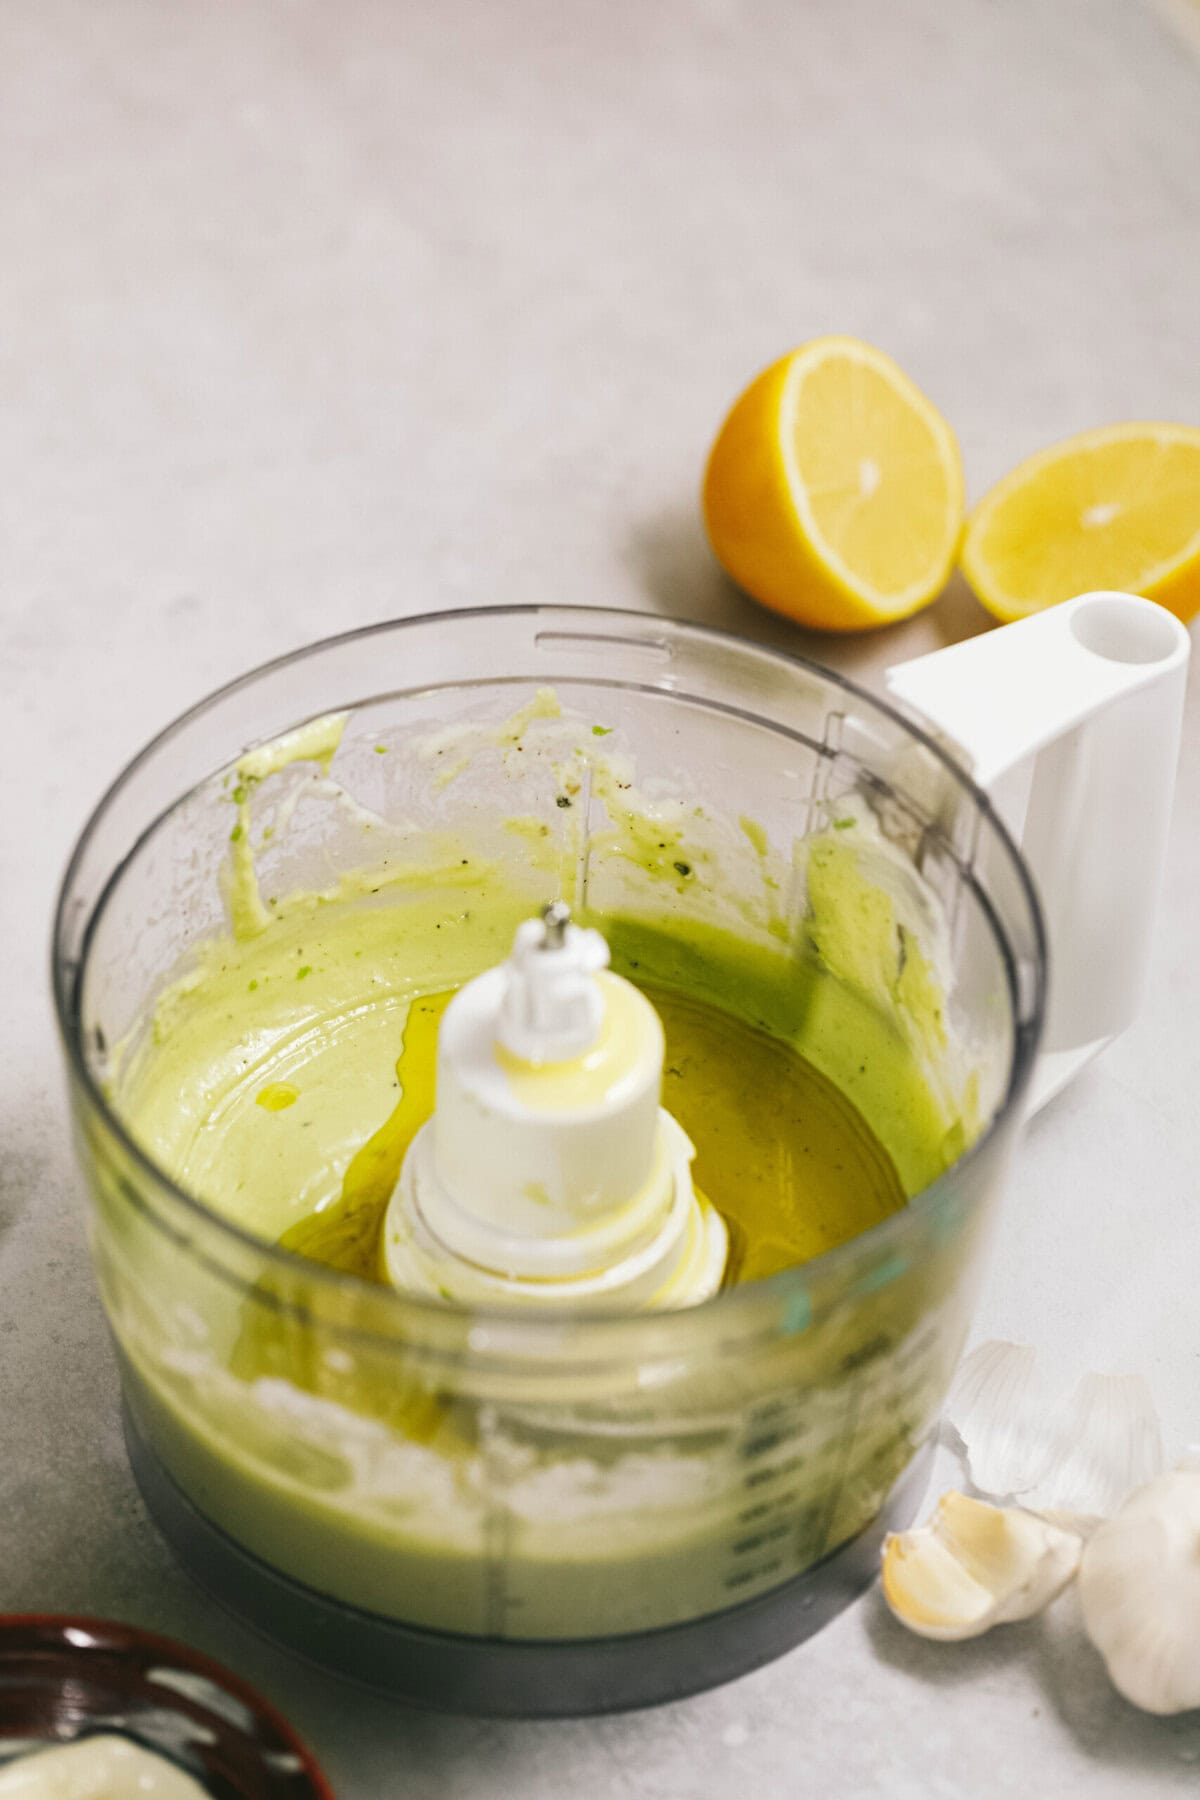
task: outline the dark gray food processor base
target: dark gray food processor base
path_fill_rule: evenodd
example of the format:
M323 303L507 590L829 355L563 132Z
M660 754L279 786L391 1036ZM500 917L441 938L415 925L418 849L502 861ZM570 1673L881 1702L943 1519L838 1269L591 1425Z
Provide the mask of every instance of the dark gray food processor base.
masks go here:
M866 1530L814 1567L766 1594L691 1622L619 1637L528 1641L460 1636L408 1625L343 1604L297 1582L243 1549L192 1505L162 1465L125 1410L125 1436L133 1473L154 1520L187 1570L223 1604L281 1645L329 1670L419 1706L480 1715L523 1717L570 1717L639 1708L686 1697L750 1672L816 1633L870 1584L878 1570L883 1536L910 1523L928 1484L933 1446L922 1451L897 1482L881 1512Z

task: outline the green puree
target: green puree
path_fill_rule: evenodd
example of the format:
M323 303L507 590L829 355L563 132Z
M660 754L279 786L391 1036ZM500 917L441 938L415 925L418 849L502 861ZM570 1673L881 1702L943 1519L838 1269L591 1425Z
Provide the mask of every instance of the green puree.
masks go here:
M180 1183L257 1235L375 1281L378 1232L406 1147L432 1108L437 1017L457 985L507 955L515 927L579 854L572 801L587 774L613 825L592 840L592 861L628 871L627 900L593 920L608 935L615 969L645 989L662 1014L668 1040L663 1100L697 1145L696 1181L731 1226L730 1280L749 1280L810 1259L886 1217L951 1163L975 1130L969 1089L955 1093L939 986L915 933L897 915L884 850L839 818L800 847L809 904L799 937L773 909L779 884L765 830L742 816L735 836L755 852L770 915L744 927L704 907L726 884L701 841L710 824L701 808L668 824L632 787L632 773L591 744L604 725L569 748L571 727L548 689L477 741L439 743L434 788L462 779L481 751L516 761L542 732L566 733L554 775L567 838L556 847L542 823L515 865L503 866L447 835L427 834L418 862L344 875L334 892L262 897L252 840L252 801L264 782L300 760L329 773L348 715L328 714L242 757L230 796L237 814L227 870L231 935L200 945L193 968L161 996L138 1052L126 1058L113 1096L144 1144Z
M423 893L399 892L384 905L363 886L339 899L297 895L260 932L204 946L198 966L159 1001L154 1030L130 1061L115 1097L144 1144L181 1184L264 1238L372 1280L378 1279L377 1238L404 1151L432 1109L437 1018L460 981L503 957L529 900L491 868L457 859ZM947 1117L922 1064L943 1033L937 989L912 943L901 958L887 895L865 889L846 839L830 840L809 873L814 915L800 955L683 918L601 918L617 970L645 989L663 1017L667 1039L664 1103L696 1143L696 1182L731 1225L731 1280L749 1280L807 1260L879 1222L940 1173L960 1147L963 1128Z
M653 985L646 989L664 1021L667 1046L663 1102L696 1144L695 1184L722 1212L731 1233L727 1285L771 1274L809 1259L893 1213L906 1199L894 1164L855 1109L838 1089L790 1046L712 1005ZM453 991L415 999L408 1013L397 1071L400 1091L396 1106L347 1167L337 1201L288 1228L281 1244L312 1259L374 1281L383 1281L379 1238L385 1212L411 1140L433 1111L437 1023ZM257 1103L280 1108L273 1087L260 1092Z
M595 744L608 727L574 728L548 688L497 727L436 744L435 790L462 779L483 755L519 762L549 732L563 825L556 843L545 824L514 816L506 824L528 837L517 860L500 863L448 834L426 833L417 859L347 873L332 892L262 897L252 838L252 801L265 782L298 761L314 763L328 777L348 715L320 717L243 756L229 797L237 811L226 876L231 934L200 944L190 970L162 994L136 1048L123 1057L112 1097L149 1152L184 1186L255 1234L374 1281L378 1230L407 1145L432 1108L437 1017L457 985L507 956L516 926L557 883L571 880L580 850L576 797L586 774L613 823L590 841L592 867L624 870L624 899L592 919L608 936L615 969L645 989L661 1012L668 1037L664 1101L696 1143L696 1181L731 1226L731 1280L748 1280L809 1259L882 1220L944 1171L978 1130L971 1085L954 1079L939 983L895 890L886 847L842 818L798 847L809 901L800 934L775 910L781 881L764 828L742 816L733 837L754 852L767 913L721 912L730 877L713 858L712 822L699 807L668 822L634 788L632 771Z

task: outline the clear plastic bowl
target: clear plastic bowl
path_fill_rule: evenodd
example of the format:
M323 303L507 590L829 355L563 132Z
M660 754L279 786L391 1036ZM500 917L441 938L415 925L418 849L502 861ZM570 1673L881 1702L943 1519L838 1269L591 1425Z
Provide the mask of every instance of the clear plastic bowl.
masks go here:
M416 618L339 637L266 666L205 701L157 738L116 781L85 828L64 880L54 935L54 982L101 1291L120 1359L133 1464L155 1512L185 1558L228 1600L329 1666L422 1700L489 1711L570 1712L644 1703L725 1679L802 1637L870 1578L883 1525L914 1508L921 1463L964 1337L986 1224L1015 1138L1042 1017L1046 957L1037 904L1022 862L986 798L918 726L829 671L706 630L636 615L568 608L518 608ZM431 788L427 762L405 752L416 736L463 721L500 721L545 686L582 717L599 719L636 761L639 784L663 793L700 794L722 844L722 881L751 890L757 850L736 822L748 812L784 856L856 807L937 925L950 977L946 1021L974 1066L980 1118L954 1165L882 1225L805 1265L679 1314L566 1320L459 1311L365 1284L269 1246L174 1184L137 1145L106 1092L111 1047L134 1029L190 947L224 928L219 872L229 852L228 772L245 749L325 712L350 709L333 772L362 808L433 831L450 825L504 854L495 821L506 810L562 823L544 765ZM330 804L268 850L271 889L302 887L364 861L362 813ZM583 854L584 898L600 920L650 904L642 870ZM449 1458L362 1395L428 1393L453 1409L459 1453ZM284 1348L272 1379L241 1380L229 1365L230 1342L261 1314ZM731 895L680 881L668 893L675 918L710 917ZM781 901L800 930L805 902L802 880ZM799 953L791 930L763 937L784 960Z

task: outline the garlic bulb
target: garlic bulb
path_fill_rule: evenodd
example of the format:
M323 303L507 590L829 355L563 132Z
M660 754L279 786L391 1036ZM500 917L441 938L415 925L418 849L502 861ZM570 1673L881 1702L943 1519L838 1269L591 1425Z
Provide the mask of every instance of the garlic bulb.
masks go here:
M1151 1713L1172 1714L1200 1706L1200 1469L1189 1467L1158 1477L1133 1495L1120 1512L1097 1530L1084 1552L1080 1573L1080 1595L1084 1622L1090 1639L1103 1656L1114 1685L1130 1702Z
M997 1623L1017 1621L1037 1614L1065 1587L1079 1563L1080 1537L1018 1508L1000 1508L953 1491L943 1494L932 1522L924 1528L887 1536L883 1551L882 1583L886 1602L895 1616L916 1634L941 1641L977 1637Z

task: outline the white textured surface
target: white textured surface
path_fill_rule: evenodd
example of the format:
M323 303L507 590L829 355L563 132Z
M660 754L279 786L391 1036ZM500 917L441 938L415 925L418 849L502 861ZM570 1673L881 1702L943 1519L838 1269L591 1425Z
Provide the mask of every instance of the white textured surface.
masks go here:
M0 1606L112 1613L182 1635L254 1678L309 1731L345 1800L759 1795L1112 1797L1197 1791L1200 1718L1151 1721L1116 1700L1064 1609L955 1652L904 1637L870 1596L807 1647L720 1693L637 1717L566 1725L460 1723L401 1712L301 1669L222 1617L177 1572L146 1520L123 1463L113 1370L86 1259L43 968L53 885L83 815L115 769L176 710L245 666L332 629L430 606L535 599L606 602L696 616L812 652L874 681L885 664L978 628L982 617L961 590L921 621L861 644L814 643L738 598L708 559L694 501L703 453L724 406L748 375L787 345L824 328L862 333L895 353L953 418L975 494L1020 455L1064 432L1127 415L1200 418L1200 77L1180 32L1187 0L1153 12L1130 0L654 0L593 7L550 0L280 0L228 5L5 0L0 16L0 722L5 781L0 871L5 1023L0 1039ZM1014 1179L979 1320L983 1333L1031 1337L1085 1363L1145 1371L1174 1438L1200 1435L1195 1097L1200 1088L1200 713L1192 707L1150 1000L1135 1030L1034 1126Z

